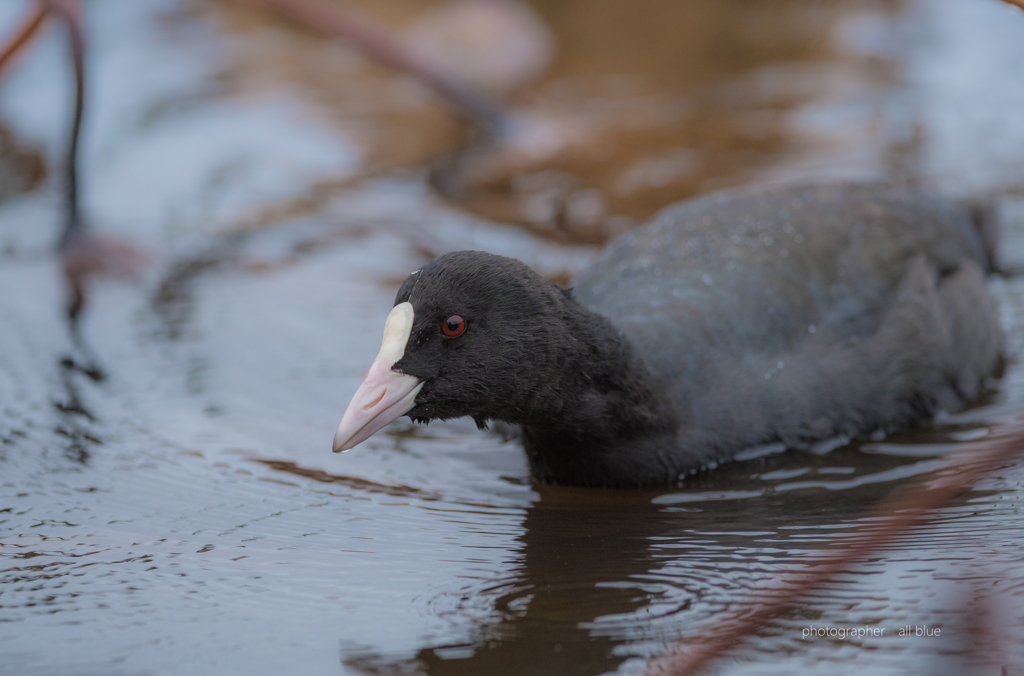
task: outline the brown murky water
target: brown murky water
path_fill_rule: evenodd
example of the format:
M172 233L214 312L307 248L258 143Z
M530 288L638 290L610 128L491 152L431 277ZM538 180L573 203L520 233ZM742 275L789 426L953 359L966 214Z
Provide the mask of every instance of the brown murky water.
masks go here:
M7 674L582 674L632 673L682 635L695 637L763 585L806 558L903 481L933 471L941 457L1024 405L1024 283L1017 277L993 279L1010 346L1010 369L985 405L922 430L812 453L766 448L677 487L645 492L563 489L530 484L519 444L463 421L419 427L401 423L342 457L329 453L333 429L374 354L398 281L435 253L470 247L515 256L560 280L587 263L597 245L678 198L749 182L853 177L922 183L956 196L994 195L1008 225L1003 251L1008 268L1024 260L1024 16L991 0L852 1L535 1L532 6L551 31L552 57L540 74L501 94L520 130L505 147L479 149L459 118L421 86L373 64L349 48L228 2L89 2L93 81L85 147L86 207L97 228L147 247L154 259L136 285L96 282L77 346L62 319L63 291L50 248L60 221L56 186L31 189L47 165L57 167L68 96L58 35L48 35L0 86L0 120L16 138L0 150L0 388L0 673ZM1024 546L1021 526L1024 466L1006 468L901 542L765 628L723 665L727 673L992 673L1024 663ZM356 4L396 30L407 30L435 2L376 0ZM979 634L962 611L979 607L1003 645L983 668L964 664ZM806 638L811 626L885 628L880 638ZM460 161L460 195L440 198L429 185ZM904 625L941 628L941 636L898 636ZM12 27L20 7L8 2L0 26Z

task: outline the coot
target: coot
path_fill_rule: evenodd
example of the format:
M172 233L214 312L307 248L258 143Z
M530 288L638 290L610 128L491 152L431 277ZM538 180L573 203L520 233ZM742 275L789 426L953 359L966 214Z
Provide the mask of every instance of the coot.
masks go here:
M444 254L410 275L401 286L385 326L382 348L344 415L334 440L334 452L349 450L404 413L419 422L470 416L483 428L490 419L519 425L533 476L541 482L593 486L638 486L669 482L727 459L744 449L773 442L799 448L837 437L853 437L903 428L961 408L977 397L1001 363L1002 334L983 276L990 266L990 251L968 208L917 191L878 184L745 189L677 203L610 246L565 290L513 259L470 250Z

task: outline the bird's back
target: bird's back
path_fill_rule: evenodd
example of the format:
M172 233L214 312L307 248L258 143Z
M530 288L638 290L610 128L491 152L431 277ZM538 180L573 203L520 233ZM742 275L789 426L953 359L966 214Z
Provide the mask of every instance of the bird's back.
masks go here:
M583 305L608 317L639 350L670 391L683 423L681 445L709 460L729 455L744 446L779 440L796 447L837 435L851 435L912 424L942 408L958 408L977 395L983 379L998 366L1002 336L983 278L988 256L967 212L959 205L910 190L877 184L758 189L719 194L674 205L609 247L576 281L573 292Z

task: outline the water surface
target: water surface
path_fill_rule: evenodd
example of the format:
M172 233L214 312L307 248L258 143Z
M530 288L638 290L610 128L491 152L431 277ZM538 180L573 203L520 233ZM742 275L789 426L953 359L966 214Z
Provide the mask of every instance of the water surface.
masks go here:
M368 62L351 49L228 3L89 2L92 72L84 161L86 207L97 229L143 245L153 258L137 284L96 282L76 346L63 319L64 292L50 247L60 222L57 186L30 189L41 166L58 166L68 94L59 35L50 33L0 87L0 119L21 144L2 161L15 178L0 213L0 674L574 674L633 673L681 636L695 636L836 537L872 504L1024 405L1024 282L1015 277L993 279L1011 353L1007 374L981 406L921 430L810 453L768 448L673 487L652 491L585 490L531 485L520 444L465 421L419 427L402 421L344 456L330 454L332 432L379 345L381 329L400 279L438 252L471 247L519 257L554 279L569 279L604 241L674 200L728 185L827 177L878 178L929 185L955 196L994 195L1008 225L1003 253L1009 267L1024 259L1024 83L1024 15L987 0L687 2L535 2L557 49L541 76L502 96L516 115L563 130L541 154L485 156L460 200L439 197L430 186L440 158L460 155L473 138L451 110L417 85ZM1023 467L1003 469L902 541L765 627L724 665L728 673L965 673L969 650L986 633L1003 639L988 668L1020 663L1024 623ZM357 2L398 31L431 2ZM801 630L809 626L885 627L883 638L804 640ZM897 635L907 624L942 628L941 638ZM14 3L0 13L5 28L18 18ZM990 629L970 625L977 608Z

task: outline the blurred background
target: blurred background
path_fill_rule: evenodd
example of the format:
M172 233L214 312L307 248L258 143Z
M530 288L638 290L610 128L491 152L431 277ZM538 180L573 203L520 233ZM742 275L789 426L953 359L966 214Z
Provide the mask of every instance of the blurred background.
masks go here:
M83 3L87 83L79 169L82 210L91 232L139 252L133 282L92 277L76 335L67 330L67 292L57 253L74 87L65 26L52 21L2 73L0 94L0 674L330 673L563 674L635 673L680 636L692 635L817 548L902 480L934 471L942 458L1024 404L1024 282L1013 276L993 279L1012 355L1007 377L984 405L929 429L815 454L774 448L682 486L651 492L580 491L530 485L520 445L461 421L417 427L401 422L344 456L330 454L332 432L375 353L396 288L408 273L445 250L482 249L519 258L563 284L607 242L678 199L750 183L880 179L993 202L1005 225L1003 265L1024 264L1024 11L993 0L423 0L88 0ZM887 553L767 628L729 662L728 673L966 673L1020 666L1024 618L1024 547L1019 539L1024 469L1010 466ZM898 626L911 624L947 627L941 639L804 640L799 629L810 624ZM0 5L0 35L12 34L33 5L13 0Z

